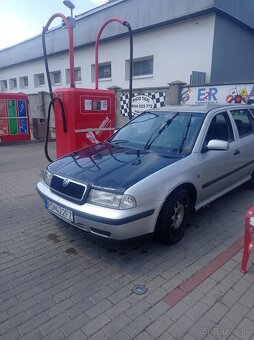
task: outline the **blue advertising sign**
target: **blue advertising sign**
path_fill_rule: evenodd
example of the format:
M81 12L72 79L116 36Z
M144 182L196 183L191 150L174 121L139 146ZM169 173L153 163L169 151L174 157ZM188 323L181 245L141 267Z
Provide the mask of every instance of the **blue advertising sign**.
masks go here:
M20 119L19 120L19 128L20 134L27 134L28 132L28 128L27 119L23 118L22 118Z
M28 134L28 121L27 112L26 101L24 100L18 100L18 108L19 126L19 130L20 134ZM25 118L20 118L23 117Z
M18 116L21 117L26 117L27 115L26 101L24 100L18 100Z

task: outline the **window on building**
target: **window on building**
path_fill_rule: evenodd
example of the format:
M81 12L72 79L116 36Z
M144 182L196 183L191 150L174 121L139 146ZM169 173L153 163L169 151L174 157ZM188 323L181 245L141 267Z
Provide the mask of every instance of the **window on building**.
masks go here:
M100 63L98 66L98 79L100 80L107 79L111 78L112 74L111 67L111 62L107 62L103 63ZM95 82L95 65L92 65L91 68L91 74L92 82Z
M0 84L1 91L3 91L7 90L8 86L7 84L7 80L2 80L1 79Z
M17 89L17 79L16 78L13 78L9 79L9 86L11 90L16 89Z
M75 82L80 82L82 80L81 75L81 67L78 67L74 68L74 78ZM70 84L70 69L66 69L66 84Z
M153 56L146 56L148 57L137 58L133 60L133 65L132 69L133 73L133 77L139 77L148 76L152 76L153 74L153 63L154 59ZM129 79L130 65L130 61L128 60L127 59L125 68L126 72L126 79Z
M111 78L111 63L107 63L103 64L100 64L98 68L98 75L99 79L110 78Z
M44 86L45 84L45 78L44 73L39 73L41 74L35 74L34 77L34 86L37 87Z
M19 80L19 84L21 89L26 88L29 86L28 80L28 76L22 76L24 77L20 77Z
M57 84L61 84L62 80L61 79L61 71L53 71L55 72L50 72L50 76L51 78L52 84L57 85Z

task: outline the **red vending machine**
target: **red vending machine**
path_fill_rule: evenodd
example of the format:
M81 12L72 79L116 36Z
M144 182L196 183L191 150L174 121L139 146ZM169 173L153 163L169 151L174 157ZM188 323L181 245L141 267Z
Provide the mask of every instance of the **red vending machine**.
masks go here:
M30 140L29 114L28 109L28 98L26 94L20 93L0 93L0 142L10 142L17 141Z

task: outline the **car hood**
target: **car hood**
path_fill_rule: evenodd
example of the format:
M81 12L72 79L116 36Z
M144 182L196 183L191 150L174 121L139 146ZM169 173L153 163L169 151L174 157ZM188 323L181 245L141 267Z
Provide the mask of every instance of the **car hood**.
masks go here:
M61 176L70 178L90 185L94 187L105 188L122 193L139 181L165 167L183 158L183 155L161 155L147 151L134 149L115 145L108 143L103 143L83 149L77 151L54 162L49 166L49 170L53 173Z

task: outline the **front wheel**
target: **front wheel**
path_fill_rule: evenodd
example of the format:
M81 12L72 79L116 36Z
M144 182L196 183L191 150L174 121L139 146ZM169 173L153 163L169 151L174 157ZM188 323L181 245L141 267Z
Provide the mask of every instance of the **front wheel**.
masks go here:
M181 240L185 232L186 226L190 211L190 196L187 190L181 189L171 194L166 201L163 206L158 219L155 230L155 237L159 240L164 243L171 244L175 244Z
M251 178L248 183L248 187L251 189L254 189L254 170L251 175Z

